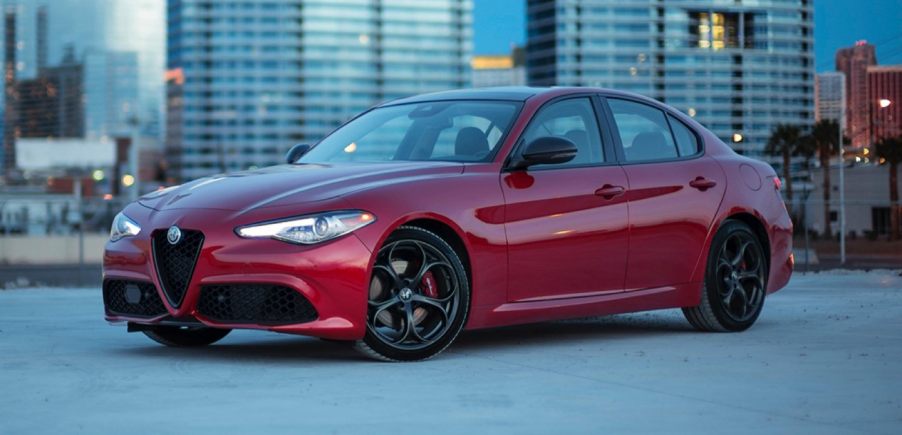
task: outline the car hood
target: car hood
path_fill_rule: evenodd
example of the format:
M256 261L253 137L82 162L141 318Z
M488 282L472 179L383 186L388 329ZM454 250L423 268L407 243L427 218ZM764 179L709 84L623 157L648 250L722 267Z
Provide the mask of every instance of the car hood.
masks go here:
M157 210L188 209L216 209L243 212L258 208L322 201L365 189L375 188L381 185L416 181L425 178L459 175L463 170L463 164L447 162L392 162L367 164L307 164L285 165L202 178L185 184L145 195L138 200L141 205Z

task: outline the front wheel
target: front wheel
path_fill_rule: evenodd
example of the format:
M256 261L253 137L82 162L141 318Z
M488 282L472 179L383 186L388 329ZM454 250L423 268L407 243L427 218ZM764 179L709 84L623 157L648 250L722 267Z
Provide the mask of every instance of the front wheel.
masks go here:
M750 327L757 319L763 307L767 286L768 267L761 241L744 222L729 220L720 228L713 239L708 258L704 284L702 291L701 303L697 307L683 308L683 312L688 321L698 330L728 332L741 331Z
M212 344L220 340L230 333L231 329L223 329L203 327L156 326L149 329L144 330L143 333L154 341L167 346L176 347L198 347Z
M437 235L422 228L403 226L393 233L378 252L370 284L365 338L356 342L356 348L367 356L384 361L413 361L427 359L441 352L452 343L464 326L469 306L470 294L466 271L456 251Z

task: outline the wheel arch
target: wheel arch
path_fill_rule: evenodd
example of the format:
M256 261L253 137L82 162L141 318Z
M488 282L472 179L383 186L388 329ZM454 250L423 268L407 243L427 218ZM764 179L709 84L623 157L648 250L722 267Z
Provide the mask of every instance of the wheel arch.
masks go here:
M742 222L749 226L762 244L766 259L766 263L770 268L771 254L771 243L766 224L764 220L755 210L739 207L735 207L724 211L718 216L711 228L707 237L704 250L701 252L691 281L701 283L704 281L705 272L707 267L707 262L711 247L714 237L727 221L733 220ZM701 294L701 287L697 288L693 288L692 294L687 294L685 299L689 305L694 306L700 300Z
M736 220L744 223L750 227L755 235L762 244L766 259L766 264L770 266L771 256L771 241L765 226L761 219L753 214L746 211L736 212L728 216L721 222L720 226L728 220Z
M402 226L411 226L421 228L436 234L452 247L459 256L467 274L469 287L472 289L473 278L472 277L472 267L468 249L463 237L459 234L458 230L453 227L448 223L433 217L417 217L406 221L392 228L389 234L395 231Z

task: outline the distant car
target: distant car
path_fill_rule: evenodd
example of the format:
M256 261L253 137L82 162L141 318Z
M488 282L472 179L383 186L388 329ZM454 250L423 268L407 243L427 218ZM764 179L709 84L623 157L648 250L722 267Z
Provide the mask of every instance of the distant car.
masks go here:
M654 100L628 93L592 88L496 88L443 92L395 100L366 111L313 146L298 145L289 152L286 165L205 178L146 195L117 215L105 250L103 292L107 321L128 321L129 331L140 331L166 346L196 346L214 343L233 329L259 329L352 342L365 354L381 360L406 361L430 358L449 346L464 328L475 329L558 319L680 307L691 324L703 331L741 331L753 325L767 295L785 286L792 272L791 222L780 196L781 182L769 165L739 155L691 118Z

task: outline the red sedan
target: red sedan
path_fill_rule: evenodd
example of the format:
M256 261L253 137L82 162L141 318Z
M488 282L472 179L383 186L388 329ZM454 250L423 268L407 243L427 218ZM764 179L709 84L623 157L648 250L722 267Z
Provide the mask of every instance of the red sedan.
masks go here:
M460 331L558 319L680 307L691 324L703 331L745 331L761 313L765 296L785 286L792 272L791 222L780 196L780 182L770 165L738 155L690 117L654 100L628 93L590 88L499 88L436 93L391 101L361 114L313 146L297 145L289 152L287 165L205 178L146 195L117 215L105 250L103 292L107 321L121 322L168 346L210 345L236 328L269 330L351 342L365 354L381 360L419 360L434 356L452 343Z

